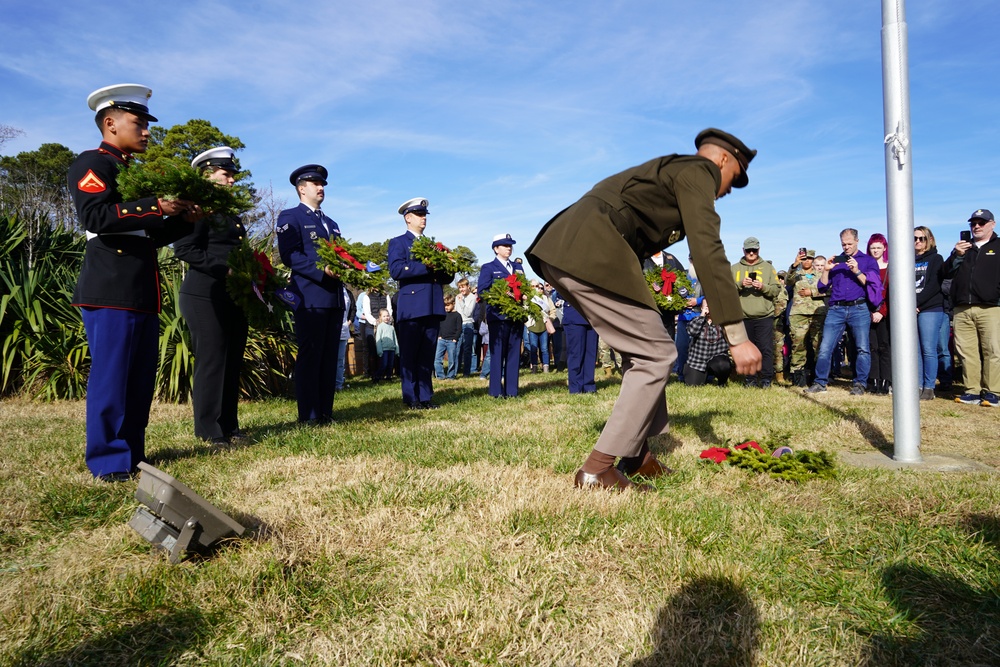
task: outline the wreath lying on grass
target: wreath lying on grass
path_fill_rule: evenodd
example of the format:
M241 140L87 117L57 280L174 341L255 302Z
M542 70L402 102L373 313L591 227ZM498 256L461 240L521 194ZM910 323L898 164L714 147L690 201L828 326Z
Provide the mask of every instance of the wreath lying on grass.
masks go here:
M539 294L529 283L524 273L516 272L501 280L494 280L489 289L484 292L479 293L479 298L508 319L515 322L524 322L531 318L537 321L544 317L540 306L531 299Z
M441 243L435 241L433 237L421 236L414 240L410 252L412 258L422 263L431 271L452 274L468 272L470 268L457 254Z
M377 288L382 288L386 279L386 273L382 267L364 257L358 257L358 250L348 251L344 239L318 239L316 243L317 247L317 253L322 261L316 265L321 269L328 265L331 270L341 281L362 291L367 291Z
M207 213L222 216L239 216L254 207L249 188L239 185L221 186L205 178L200 171L188 165L161 159L148 163L133 162L120 168L117 178L118 191L124 201L133 201L147 197L155 197L167 200L185 200L197 203Z
M656 304L662 312L679 312L687 306L687 301L694 293L693 286L686 272L678 272L668 268L650 269L644 272L646 282Z
M267 254L254 249L245 241L230 252L227 263L230 269L226 279L226 290L232 300L244 313L250 326L256 329L265 329L278 327L283 311L275 308L275 304L285 304L282 300L275 297L275 291L284 289L287 279L275 270Z
M725 461L736 467L761 473L766 473L773 478L800 483L813 479L832 479L836 477L835 460L833 454L822 450L818 452L803 450L795 452L788 446L779 446L770 452L756 441L750 440L735 446L731 449L726 447L713 447L703 451L700 458L719 464Z

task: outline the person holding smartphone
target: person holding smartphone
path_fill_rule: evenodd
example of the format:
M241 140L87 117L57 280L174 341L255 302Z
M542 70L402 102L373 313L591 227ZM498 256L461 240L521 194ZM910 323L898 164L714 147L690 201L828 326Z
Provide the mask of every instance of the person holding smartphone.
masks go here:
M954 308L954 338L956 351L962 362L962 381L966 391L954 400L959 403L996 408L1000 402L1000 239L995 232L994 215L988 209L978 209L969 218L969 229L955 246L944 266L945 275L952 278L951 295Z
M874 258L858 250L859 238L857 229L847 228L840 233L842 253L831 258L824 268L818 286L819 293L829 293L830 297L816 365L816 377L814 382L805 392L812 394L826 392L834 350L845 329L850 327L857 349L853 380L850 395L864 395L871 364L869 341L871 317L869 305L876 309L881 305L882 289L878 264Z
M760 257L760 241L754 237L748 237L743 244L743 257L731 266L732 274L737 287L744 316L744 324L749 338L761 352L762 364L759 374L745 376L744 381L746 386L770 388L774 377L774 336L775 302L784 286L772 264Z

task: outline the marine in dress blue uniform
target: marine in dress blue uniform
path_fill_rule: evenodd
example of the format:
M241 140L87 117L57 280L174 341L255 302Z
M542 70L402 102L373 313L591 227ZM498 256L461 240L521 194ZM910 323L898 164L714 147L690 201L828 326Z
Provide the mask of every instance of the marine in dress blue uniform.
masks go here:
M120 166L128 164L132 153L145 152L149 136L148 123L156 120L146 106L152 90L139 84L119 84L94 91L87 99L103 138L98 149L83 152L69 168L68 181L80 224L87 230L86 250L71 304L81 309L91 357L91 369L88 377L85 462L95 477L113 482L127 479L145 459L145 430L153 397L158 356L160 296L157 249L192 231L190 223L179 218L180 214L199 212L197 205L182 200L162 201L154 196L124 203L118 192L116 180Z
M513 322L492 306L487 303L485 314L489 335L490 356L489 395L493 397L504 398L514 397L518 395L520 357L524 326L523 322ZM484 294L496 280L504 280L514 273L524 273L519 263L510 259L514 241L509 234L500 234L493 238L492 247L497 256L494 260L482 265L477 285L477 294Z
M403 403L411 409L432 409L438 407L431 401L433 394L433 365L440 323L444 318L443 286L451 283L455 274L432 271L422 263L411 257L411 248L418 235L422 235L428 213L428 201L423 198L414 198L401 205L398 210L407 225L407 232L389 240L387 256L391 277L398 282L396 317L400 355L400 371Z
M299 348L295 364L295 388L299 421L312 424L331 423L336 381L337 355L344 312L343 285L327 267L322 268L316 247L317 241L335 239L341 236L338 224L324 214L318 206L324 198L328 172L323 166L312 164L297 168L290 176L290 181L296 188L300 198L300 205L281 212L276 224L279 252L282 262L291 269L291 283L288 289L301 299L294 313L295 331Z
M197 437L215 444L223 444L246 436L239 430L238 409L240 376L248 331L247 317L227 293L228 258L232 250L244 242L246 231L239 216L216 217L197 221L192 232L174 243L174 255L187 262L190 268L180 288L179 307L191 332L194 354L193 396L194 430ZM233 149L222 146L207 150L192 160L192 166L203 171L207 177L226 187L231 186L238 171Z

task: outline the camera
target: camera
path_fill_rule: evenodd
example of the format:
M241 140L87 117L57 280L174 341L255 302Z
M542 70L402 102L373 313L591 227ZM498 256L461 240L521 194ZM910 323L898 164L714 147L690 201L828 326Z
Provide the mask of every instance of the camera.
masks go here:
M756 281L757 279L758 273L755 271L751 272L750 271L748 275L751 281Z
M800 247L798 252L799 256L805 256L807 252L807 248L803 247Z
M835 256L832 260L833 263L846 263L850 257L845 253Z
M967 230L961 230L960 233L960 240L966 242L971 242L972 238L971 231Z

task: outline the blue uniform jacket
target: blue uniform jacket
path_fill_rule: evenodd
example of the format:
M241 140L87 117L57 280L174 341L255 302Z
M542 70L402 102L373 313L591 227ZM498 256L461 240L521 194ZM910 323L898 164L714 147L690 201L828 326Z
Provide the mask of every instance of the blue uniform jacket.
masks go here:
M503 263L497 257L492 261L482 265L480 274L477 285L477 294L483 294L489 289L495 280L505 280L510 275ZM486 303L486 321L505 321L507 318L490 305ZM515 273L525 273L516 262L511 262Z
M330 277L319 266L321 262L316 249L316 242L320 239L330 240L331 234L334 239L341 237L339 226L329 217L324 218L331 229L329 233L314 211L301 202L297 207L282 211L278 218L276 225L279 252L282 262L291 269L291 282L289 289L301 297L301 307L343 309L344 303L341 281Z
M410 250L416 237L412 232L408 231L402 235L389 240L387 256L390 275L399 285L397 298L396 321L404 321L429 316L433 316L443 319L445 315L443 299L443 285L450 284L455 275L430 271L424 264L411 258Z

